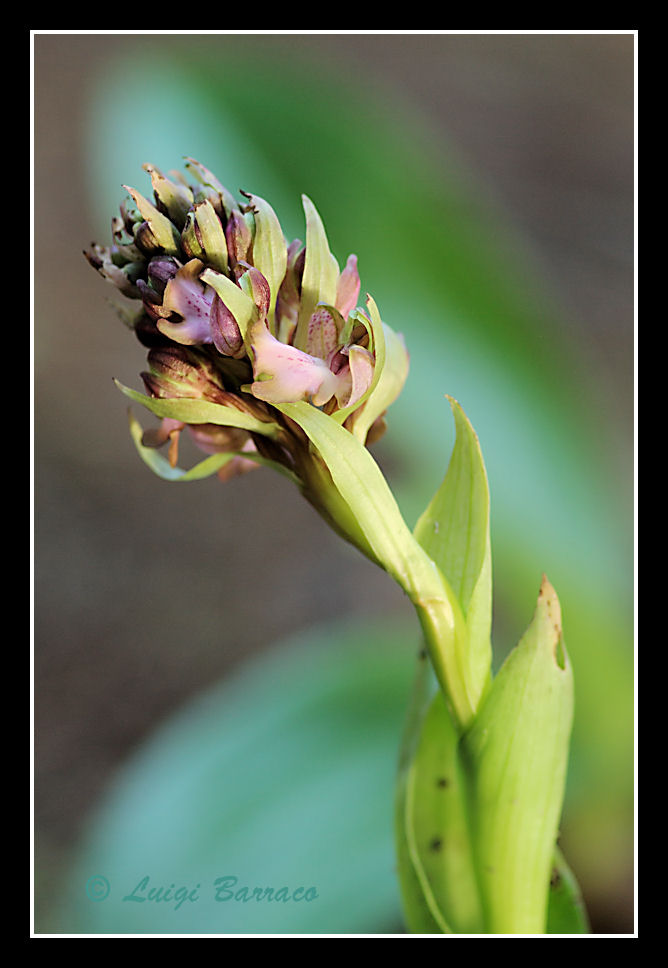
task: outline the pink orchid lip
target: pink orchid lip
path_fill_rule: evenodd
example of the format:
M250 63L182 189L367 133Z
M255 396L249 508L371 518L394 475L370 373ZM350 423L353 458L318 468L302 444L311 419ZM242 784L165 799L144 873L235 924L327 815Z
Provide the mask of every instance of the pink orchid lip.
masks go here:
M316 406L323 406L335 396L338 406L350 406L357 402L367 390L373 378L374 366L374 355L360 346L337 347L337 334L330 311L325 307L318 307L311 320L321 322L326 318L332 324L331 329L320 335L321 348L327 355L323 358L277 340L260 320L251 331L251 344L255 359L254 364L255 382L249 387L255 397L269 403L295 402L308 399ZM308 346L312 346L318 341L309 328Z
M269 403L281 403L309 399L317 406L325 404L336 392L340 381L323 360L312 356L297 348L281 342L272 335L263 322L259 321L252 329L250 340L255 359L254 366L255 381L250 388L255 397Z
M200 281L199 276L205 265L194 258L184 266L167 282L163 296L161 317L166 312L180 316L181 322L173 322L163 318L157 321L158 329L166 336L183 345L205 344L213 341L210 322L211 306L214 294L213 290Z

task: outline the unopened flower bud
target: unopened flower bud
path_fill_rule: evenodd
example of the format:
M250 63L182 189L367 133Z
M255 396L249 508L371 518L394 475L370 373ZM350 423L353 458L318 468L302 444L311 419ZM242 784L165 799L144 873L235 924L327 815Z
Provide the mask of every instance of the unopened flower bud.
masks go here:
M233 268L240 262L247 261L252 243L252 231L244 214L239 211L233 211L228 220L225 231L229 265Z
M189 210L193 202L193 192L186 186L178 182L174 182L167 178L156 168L149 164L142 166L150 174L157 206L160 211L178 228L182 228Z
M214 293L210 309L210 315L209 320L213 343L217 350L225 356L234 357L245 354L243 338L235 318L218 294Z
M178 399L187 398L208 400L219 403L226 402L227 396L221 378L211 362L197 353L182 346L168 346L149 350L148 359L149 371L141 374L146 387L153 396L170 399Z
M222 184L210 170L192 158L186 158L186 168L195 178L203 192L195 192L198 201L208 197L221 218L226 223L233 211L238 211L239 207L233 196Z
M134 234L135 242L142 251L148 254L164 253L168 255L178 256L180 249L180 237L176 226L150 202L136 190L127 186L124 186L133 198L142 217L143 221L134 225Z
M179 262L174 258L163 256L157 256L150 260L147 269L148 279L153 289L158 295L162 296L164 292L166 285L176 274L181 266Z
M227 245L225 233L219 217L210 201L207 199L195 205L188 213L181 236L182 245L187 255L191 258L196 258L225 274L228 268Z

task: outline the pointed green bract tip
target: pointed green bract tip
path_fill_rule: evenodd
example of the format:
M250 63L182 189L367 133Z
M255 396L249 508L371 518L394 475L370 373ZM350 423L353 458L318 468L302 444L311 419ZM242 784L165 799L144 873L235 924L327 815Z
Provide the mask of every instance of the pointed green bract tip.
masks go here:
M533 619L517 647L511 652L488 690L474 723L462 742L471 790L474 847L488 930L492 933L545 933L550 875L564 793L573 710L573 680L562 639L560 606L556 593L548 581L543 578Z

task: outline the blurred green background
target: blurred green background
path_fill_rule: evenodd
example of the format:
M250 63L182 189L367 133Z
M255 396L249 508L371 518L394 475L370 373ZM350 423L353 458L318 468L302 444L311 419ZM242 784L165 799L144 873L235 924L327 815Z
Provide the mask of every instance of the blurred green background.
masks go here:
M112 293L80 255L92 240L107 244L125 183L149 193L144 161L169 170L190 154L212 169L231 191L249 190L271 201L289 238L303 237L302 191L314 199L340 263L356 252L364 290L372 292L386 321L404 334L412 357L409 381L376 452L411 526L441 480L454 438L445 392L458 398L479 433L491 484L495 599L494 650L499 661L528 625L543 571L559 591L576 681L576 721L561 844L583 889L596 933L633 931L633 296L633 36L629 34L35 35L35 267L34 310L36 566L35 571L35 926L39 933L378 933L402 930L392 861L391 788L418 633L410 608L390 580L332 535L288 482L263 470L228 483L167 484L154 478L137 457L127 430L126 407L111 378L139 388L144 354L105 302ZM245 884L316 886L320 897L309 905L218 905L210 899L213 879L229 873ZM201 884L201 901L180 907L120 900L145 875L156 885ZM85 896L91 876L106 876L112 891L103 903Z

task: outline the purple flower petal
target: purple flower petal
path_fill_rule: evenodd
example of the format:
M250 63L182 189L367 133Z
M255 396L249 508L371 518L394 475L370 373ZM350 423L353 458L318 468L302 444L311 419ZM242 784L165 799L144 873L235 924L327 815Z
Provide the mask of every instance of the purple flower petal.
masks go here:
M199 260L194 259L185 264L166 285L162 305L164 310L181 317L180 322L160 318L157 323L158 329L165 335L177 342L186 345L211 343L213 339L210 323L210 315L214 292L199 280L199 276L205 267Z

